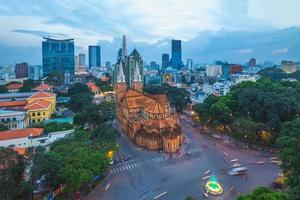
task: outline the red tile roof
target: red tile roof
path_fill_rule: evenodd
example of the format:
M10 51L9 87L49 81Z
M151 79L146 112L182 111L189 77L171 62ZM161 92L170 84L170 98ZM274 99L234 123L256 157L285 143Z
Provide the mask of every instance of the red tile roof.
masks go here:
M19 155L24 155L26 152L27 148L21 148L17 147L19 148L16 147L12 149L14 149L17 153L18 152Z
M19 107L24 106L28 103L26 102L28 101L22 100L18 101L0 101L0 108L3 107Z
M47 84L40 84L40 85L34 88L33 90L40 91L48 91L52 89L52 86L51 86Z
M105 81L109 81L110 79L110 77L104 76L100 78L102 79L100 80Z
M99 87L95 85L96 84L92 82L88 82L87 85L90 89L91 90L94 92L100 91Z
M44 129L42 128L27 128L23 129L11 130L5 131L1 131L0 134L0 141L10 140L14 139L23 138L30 136L39 136L43 133Z
M15 90L19 89L23 87L23 84L19 83L11 83L6 85L7 90Z
M30 98L42 98L55 97L55 94L54 93L46 92L38 92L29 97Z
M51 104L52 103L41 99L38 100L33 102L26 105L24 108L28 110L38 110L45 109L49 108L49 107Z

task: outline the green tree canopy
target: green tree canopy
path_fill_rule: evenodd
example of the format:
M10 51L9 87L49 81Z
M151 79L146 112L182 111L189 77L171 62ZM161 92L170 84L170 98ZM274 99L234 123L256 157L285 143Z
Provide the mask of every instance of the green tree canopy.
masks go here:
M284 193L278 192L274 192L271 190L267 188L263 187L258 187L250 194L242 196L238 196L237 199L238 200L292 200Z
M0 147L0 183L0 199L7 200L16 200L14 199L26 200L30 198L31 193L31 189L30 184L24 181L23 176L24 171L26 166L26 162L25 158L17 153L17 152L10 148L6 148Z
M104 92L113 91L114 89L113 87L110 83L106 81L102 81L102 79L97 79L95 83L100 89L103 93Z
M54 188L62 184L66 184L65 192L71 193L73 194L80 189L83 185L91 182L94 176L103 174L107 172L109 164L109 160L106 156L107 149L105 151L99 142L90 142L90 135L87 131L77 130L71 135L56 141L50 145L50 151L46 152L39 150L35 151L34 158L34 167L35 175L39 177L46 174L46 178Z
M300 117L290 122L287 122L283 124L280 136L277 140L277 144L279 145L280 149L279 153L279 157L283 163L282 163L281 167L284 173L287 178L287 183L289 190L291 196L295 199L300 199L300 144Z
M53 71L49 73L46 80L46 83L54 86L59 86L63 84L64 82L64 74L61 72L57 71Z
M8 91L6 87L6 85L0 85L0 93L7 93Z

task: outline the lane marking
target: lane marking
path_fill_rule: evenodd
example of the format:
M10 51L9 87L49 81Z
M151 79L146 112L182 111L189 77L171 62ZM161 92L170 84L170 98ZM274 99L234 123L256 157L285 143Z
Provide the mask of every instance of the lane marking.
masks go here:
M154 200L159 198L164 195L168 193L166 192L164 192L160 194L153 198Z
M105 191L109 188L111 184L110 183L105 187Z

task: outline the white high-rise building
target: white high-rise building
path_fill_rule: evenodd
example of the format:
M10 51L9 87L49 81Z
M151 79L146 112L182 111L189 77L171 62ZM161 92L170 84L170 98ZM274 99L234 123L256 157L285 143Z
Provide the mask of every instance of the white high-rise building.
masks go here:
M206 75L209 76L221 76L222 74L222 66L220 65L207 65L206 68Z

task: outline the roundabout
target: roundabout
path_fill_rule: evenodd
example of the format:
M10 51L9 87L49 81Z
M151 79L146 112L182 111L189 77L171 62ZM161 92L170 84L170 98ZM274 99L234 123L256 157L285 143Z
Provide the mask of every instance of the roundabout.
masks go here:
M217 178L213 175L208 181L205 185L206 192L213 195L221 195L223 193L223 189L221 185L218 182Z

